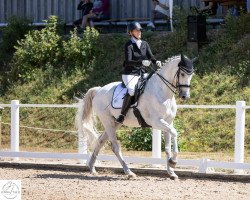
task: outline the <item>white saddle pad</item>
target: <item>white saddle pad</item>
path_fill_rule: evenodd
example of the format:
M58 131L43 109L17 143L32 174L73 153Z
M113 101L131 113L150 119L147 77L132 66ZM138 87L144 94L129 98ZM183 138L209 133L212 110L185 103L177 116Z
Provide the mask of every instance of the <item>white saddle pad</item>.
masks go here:
M124 97L127 92L127 88L125 87L124 86L122 83L119 83L115 89L113 95L112 100L112 104L111 102L112 107L116 109L120 109L122 108L123 100ZM137 103L136 103L133 105L130 106L133 107L137 105Z

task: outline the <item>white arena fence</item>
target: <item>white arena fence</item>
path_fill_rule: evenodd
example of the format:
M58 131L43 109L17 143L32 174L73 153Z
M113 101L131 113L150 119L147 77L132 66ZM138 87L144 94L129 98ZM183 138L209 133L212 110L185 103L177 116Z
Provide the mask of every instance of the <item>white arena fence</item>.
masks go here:
M178 159L178 165L183 166L187 166L198 167L200 173L206 173L209 168L214 168L233 169L237 173L242 173L246 170L250 170L250 163L244 163L244 145L245 123L245 115L246 109L250 109L250 106L246 106L245 101L237 101L235 105L178 105L178 108L201 109L236 109L235 132L234 162L226 162L209 160L208 158L194 159ZM4 151L0 149L0 157L11 157L15 160L18 160L20 158L36 158L59 159L78 159L82 161L88 159L90 155L87 152L87 140L78 135L78 153L65 153L31 152L19 152L19 108L24 107L59 108L77 108L79 104L20 104L18 100L12 100L10 104L0 104L1 107L11 107L11 147L10 151ZM146 157L137 157L125 156L124 158L126 162L131 163L150 164L154 165L161 164L165 164L166 160L161 157L161 132L158 130L153 130L152 154L152 158ZM109 155L99 155L97 159L101 161L118 161L115 156Z

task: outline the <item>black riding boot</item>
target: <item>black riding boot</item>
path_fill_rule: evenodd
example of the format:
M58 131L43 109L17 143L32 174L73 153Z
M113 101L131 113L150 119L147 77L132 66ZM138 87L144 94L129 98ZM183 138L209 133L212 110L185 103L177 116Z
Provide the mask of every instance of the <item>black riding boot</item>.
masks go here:
M131 96L127 93L124 97L123 106L122 104L121 114L116 120L117 123L121 123L122 124L129 109L131 103L132 97L133 96Z

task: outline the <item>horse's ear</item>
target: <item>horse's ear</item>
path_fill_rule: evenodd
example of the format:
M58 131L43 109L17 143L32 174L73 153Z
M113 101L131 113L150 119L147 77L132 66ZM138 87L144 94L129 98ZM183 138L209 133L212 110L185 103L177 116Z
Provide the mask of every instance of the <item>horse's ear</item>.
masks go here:
M182 52L181 55L181 60L184 61L184 56Z
M198 57L196 57L192 59L192 61L193 63L197 61L198 59Z

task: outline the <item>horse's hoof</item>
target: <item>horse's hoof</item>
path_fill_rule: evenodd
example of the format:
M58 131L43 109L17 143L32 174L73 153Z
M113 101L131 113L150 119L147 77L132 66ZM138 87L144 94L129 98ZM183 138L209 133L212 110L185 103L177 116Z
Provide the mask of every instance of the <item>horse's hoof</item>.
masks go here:
M174 161L171 157L168 162L170 167L173 168L175 168L177 163L178 162Z
M172 180L178 180L178 176L175 174L176 175L171 175L170 178Z
M129 172L127 175L128 180L129 179L133 179L136 178L136 174L132 172Z
M90 172L92 175L98 175L97 171L95 169L91 169Z
M98 172L92 172L91 175L96 176L98 175Z
M177 180L178 178L178 177L175 173L175 172L171 170L167 172L168 175L171 180Z
M90 171L91 175L95 176L98 175L98 172L94 171L96 172L91 172Z

